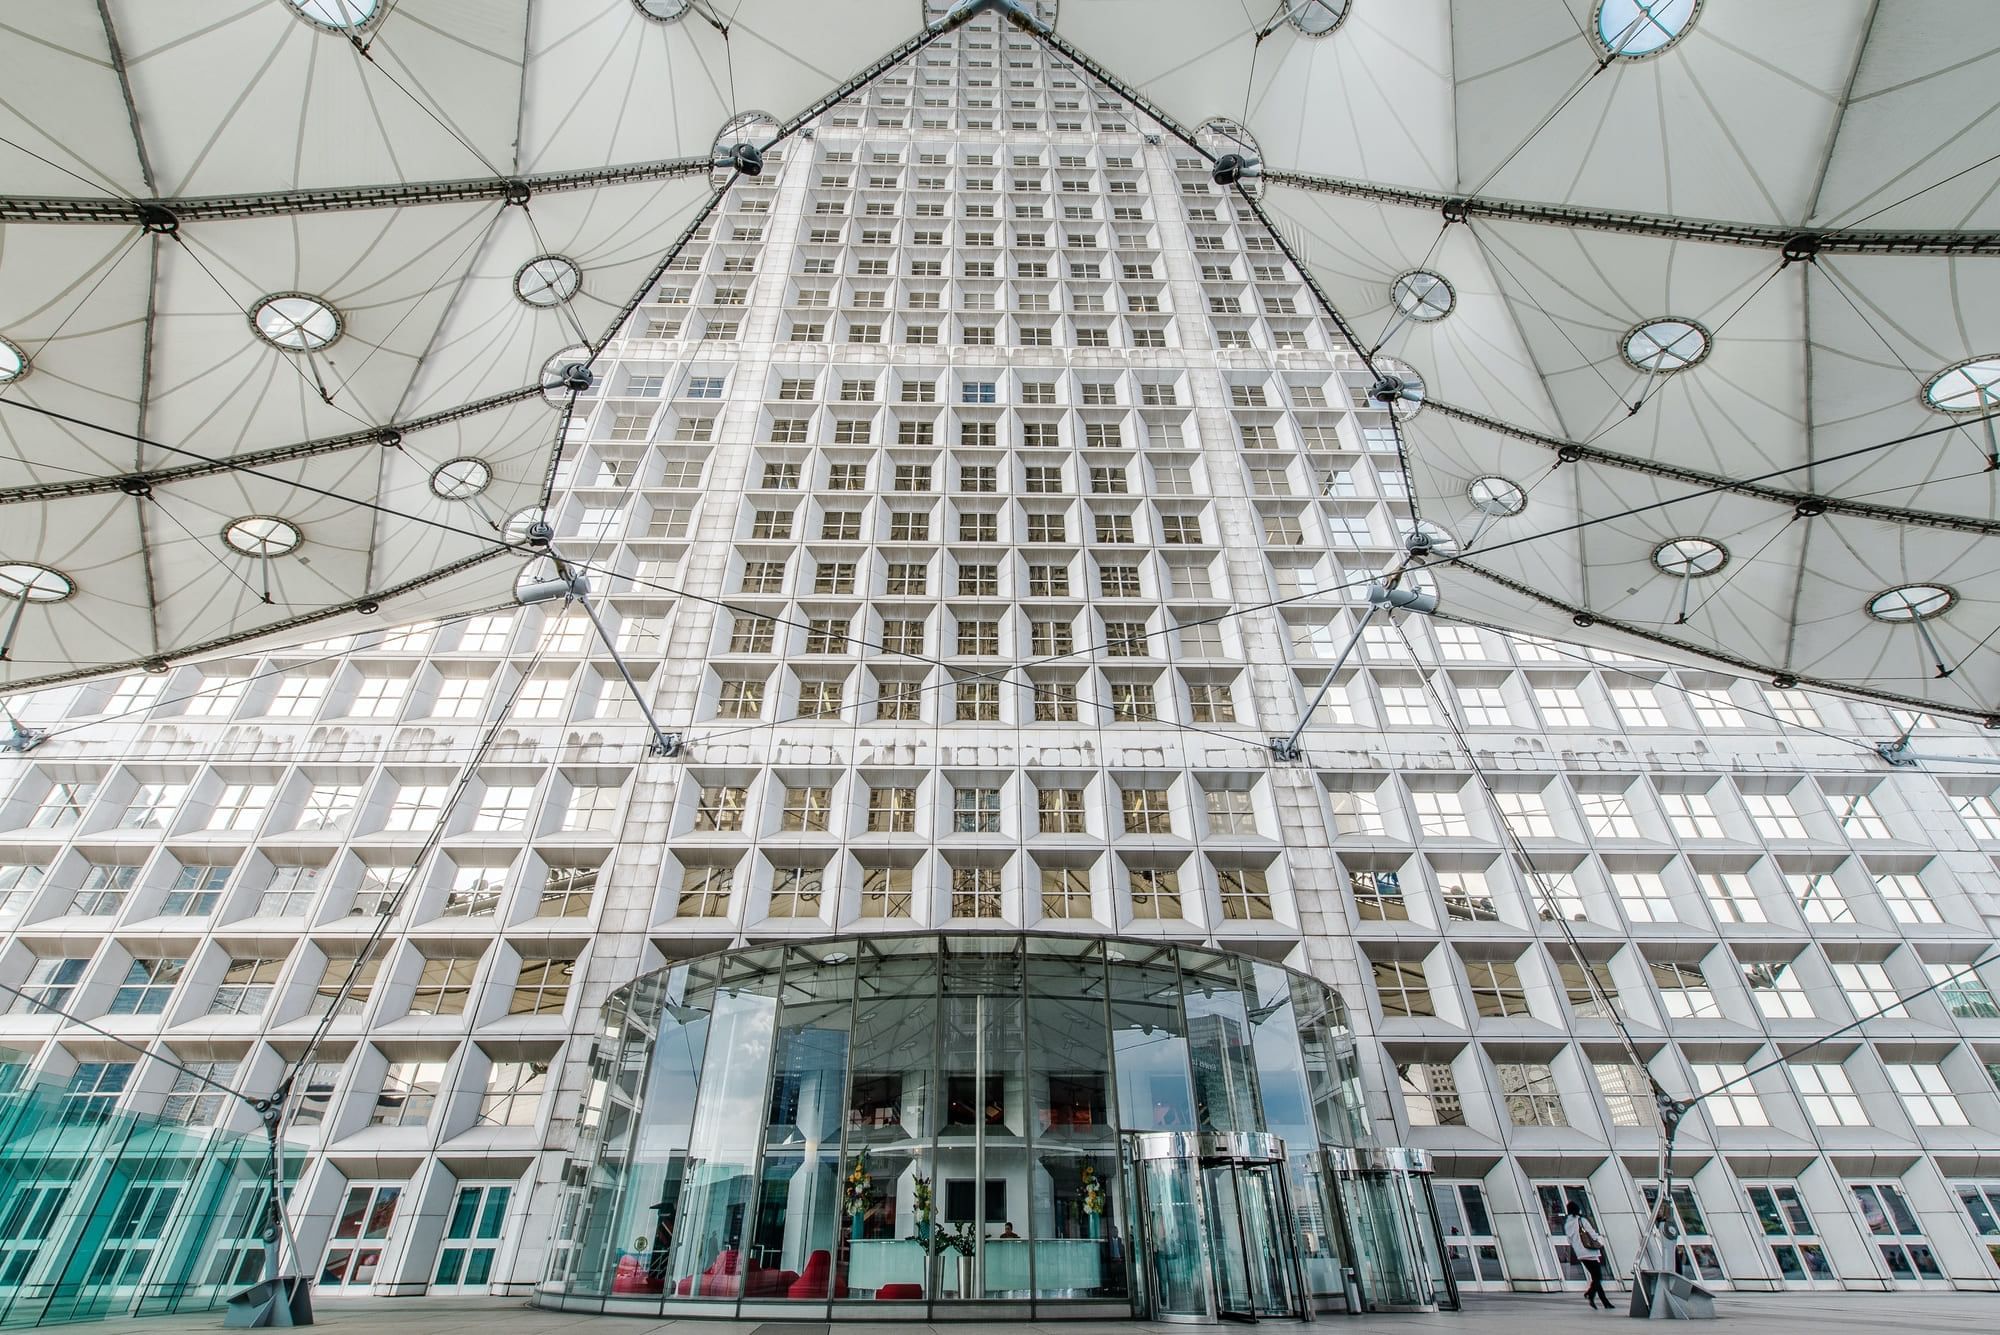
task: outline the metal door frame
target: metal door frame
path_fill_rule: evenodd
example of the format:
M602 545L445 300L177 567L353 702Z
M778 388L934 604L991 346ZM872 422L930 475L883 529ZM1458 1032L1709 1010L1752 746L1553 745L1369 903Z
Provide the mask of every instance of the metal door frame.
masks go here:
M1242 1217L1244 1212L1243 1186L1237 1169L1254 1165L1272 1167L1281 1220L1295 1221L1289 1181L1289 1161L1283 1139L1265 1132L1149 1132L1124 1134L1122 1161L1129 1174L1128 1198L1132 1203L1132 1216L1128 1221L1128 1251L1135 1316L1143 1309L1146 1319L1170 1323L1211 1324L1220 1319L1217 1259L1209 1247L1213 1229L1203 1168L1212 1165L1228 1165L1238 1211L1237 1240L1247 1268L1249 1253ZM1191 1167L1195 1189L1193 1202L1205 1263L1202 1267L1203 1314L1167 1314L1156 1311L1157 1299L1139 1262L1150 1246L1150 1203L1141 1164L1175 1160ZM1284 1236L1290 1280L1293 1319L1310 1322L1314 1317L1295 1238L1288 1230ZM1252 1319L1264 1319L1252 1310Z
M1410 1147L1365 1148L1331 1147L1322 1151L1344 1247L1344 1267L1354 1284L1349 1293L1349 1316L1375 1312L1461 1310L1457 1288L1445 1256L1441 1224L1429 1188L1433 1168L1427 1151ZM1416 1249L1409 1259L1414 1273L1422 1277L1431 1300L1414 1308L1382 1302L1371 1293L1349 1216L1348 1201L1339 1184L1366 1177L1397 1182L1405 1242ZM1421 1232L1436 1246L1439 1269L1433 1274Z

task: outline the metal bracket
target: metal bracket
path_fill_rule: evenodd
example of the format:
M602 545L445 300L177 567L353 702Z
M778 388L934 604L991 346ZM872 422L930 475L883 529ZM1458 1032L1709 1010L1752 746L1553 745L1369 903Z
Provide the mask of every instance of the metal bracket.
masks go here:
M1216 184L1226 187L1236 185L1246 180L1260 178L1263 174L1263 164L1256 158L1236 153L1227 153L1215 158L1211 172L1212 178Z
M1874 749L1881 759L1892 767L1903 768L1917 768L1917 760L1911 749L1908 736L1892 741L1877 744Z
M24 727L9 711L6 717L10 726L9 735L0 738L0 751L18 754L25 754L35 749L46 739L48 734L46 729Z
M1036 16L1028 0L961 0L960 4L947 15L944 22L954 29L988 11L997 12L1004 19L1029 32L1044 35L1050 31L1049 26Z
M719 156L715 163L716 167L733 169L741 175L754 178L762 175L765 163L762 151L752 143L744 142L735 145Z

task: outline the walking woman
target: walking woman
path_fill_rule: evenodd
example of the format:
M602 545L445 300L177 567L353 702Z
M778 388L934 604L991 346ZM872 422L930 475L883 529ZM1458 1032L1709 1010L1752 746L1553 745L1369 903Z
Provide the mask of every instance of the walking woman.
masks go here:
M1578 1202L1568 1202L1564 1227L1564 1236L1573 1254L1589 1276L1586 1298L1593 1310L1601 1303L1606 1311L1612 1310L1612 1305L1603 1286L1605 1246L1603 1238L1590 1221L1583 1216Z

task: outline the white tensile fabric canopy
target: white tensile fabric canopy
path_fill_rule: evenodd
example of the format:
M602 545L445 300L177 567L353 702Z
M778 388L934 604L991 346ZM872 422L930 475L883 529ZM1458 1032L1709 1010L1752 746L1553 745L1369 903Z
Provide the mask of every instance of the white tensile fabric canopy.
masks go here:
M2000 161L1985 130L2000 104L2000 25L1984 0L1041 0L1031 11L1175 132L1223 119L1264 174L1246 185L1396 398L1413 501L1440 533L1427 566L1450 613L1521 630L1832 687L1973 718L2000 715L2000 592L1991 584L2000 378ZM0 608L14 628L0 685L26 685L503 602L525 557L506 521L542 502L566 405L560 367L590 360L731 174L710 170L716 147L757 140L943 20L944 0L0 0Z

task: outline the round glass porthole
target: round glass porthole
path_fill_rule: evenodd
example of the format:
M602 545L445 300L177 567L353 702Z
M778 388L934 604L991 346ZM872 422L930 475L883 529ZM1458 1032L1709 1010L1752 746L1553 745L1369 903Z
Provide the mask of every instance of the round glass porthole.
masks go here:
M1594 28L1597 43L1606 54L1620 59L1641 59L1661 53L1680 40L1691 29L1702 0L1599 0Z
M482 494L492 482L492 470L488 464L476 457L463 456L448 461L434 470L430 480L430 487L434 494L442 499L457 501L467 500Z
M679 20L689 12L692 6L692 0L633 0L634 7L647 18L662 23L671 23Z
M1391 286L1391 298L1398 312L1410 320L1427 323L1443 319L1453 311L1456 301L1455 288L1442 276L1426 270L1413 270L1396 277Z
M380 0L286 0L290 8L309 24L327 31L345 34L356 32L366 27L375 20L380 9Z
M297 549L302 543L302 534L297 526L283 519L267 516L247 516L233 521L224 528L222 537L226 545L239 554L266 559L287 554Z
M341 317L331 305L317 296L296 292L274 294L261 299L250 310L252 328L263 341L288 352L311 352L325 348L339 337L343 328Z
M1875 619L1891 623L1908 623L1935 618L1950 609L1957 600L1957 593L1948 587L1924 583L1916 583L1888 589L1867 600L1866 611Z
M1290 8L1287 16L1291 25L1303 35L1316 38L1326 36L1338 28L1347 16L1352 0L1297 0Z
M581 270L574 262L561 255L543 255L530 260L517 271L514 281L515 296L524 303L532 307L547 308L565 304L580 291L582 283Z
M1662 317L1644 322L1630 330L1621 341L1620 350L1628 365L1650 374L1667 374L1693 367L1707 356L1711 347L1710 335L1704 327L1695 321L1674 317Z
M1729 552L1721 543L1706 538L1690 536L1670 539L1657 545L1651 554L1652 563L1663 573L1676 577L1692 579L1714 574L1728 564Z
M1961 414L1990 412L2000 407L2000 356L1987 355L1966 359L1937 373L1924 386L1922 397L1926 406L1939 412Z
M1527 504L1527 495L1523 488L1506 478L1488 475L1474 480L1468 487L1468 497L1479 512L1491 518L1511 517L1522 512Z
M32 562L0 561L0 596L35 603L53 603L67 599L76 592L76 584L70 577L54 568Z

